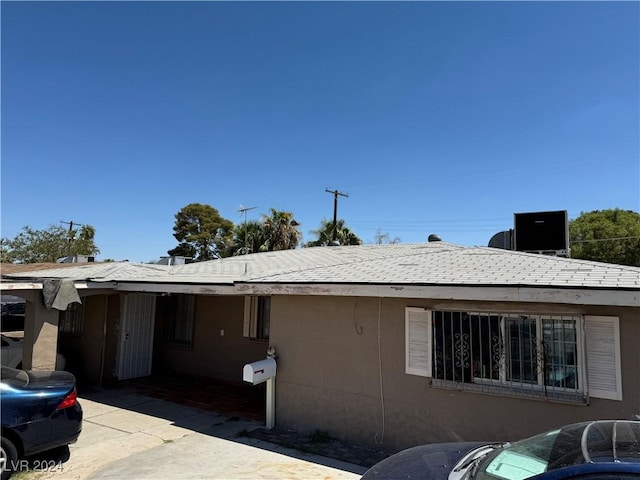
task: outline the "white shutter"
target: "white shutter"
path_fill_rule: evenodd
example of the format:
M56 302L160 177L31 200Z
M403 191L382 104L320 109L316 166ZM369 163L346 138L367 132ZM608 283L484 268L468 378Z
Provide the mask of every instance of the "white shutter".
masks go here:
M405 343L406 361L405 372L408 374L430 377L432 376L432 338L431 311L422 308L410 307L405 308Z
M618 400L622 400L621 371L619 324L619 317L603 316L585 316L585 323L587 386L590 397Z
M256 338L257 322L257 297L245 296L244 311L243 337Z

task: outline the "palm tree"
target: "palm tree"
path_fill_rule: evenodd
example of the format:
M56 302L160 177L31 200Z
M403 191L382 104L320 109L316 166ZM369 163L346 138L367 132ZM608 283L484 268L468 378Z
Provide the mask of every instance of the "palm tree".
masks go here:
M257 221L249 221L234 226L233 237L233 241L234 245L232 255L241 255L260 252L261 251L266 250L266 237L261 223Z
M266 240L263 245L264 249L268 251L292 249L296 248L301 238L301 232L296 228L300 225L293 217L292 212L281 211L271 208L270 215L263 215L262 222L262 228L264 236Z
M329 220L323 220L319 229L311 232L313 234L318 236L317 240L305 243L305 247L322 246L327 246L333 240L333 222ZM338 220L336 223L336 237L340 245L361 245L363 242L355 233L345 226L344 220Z

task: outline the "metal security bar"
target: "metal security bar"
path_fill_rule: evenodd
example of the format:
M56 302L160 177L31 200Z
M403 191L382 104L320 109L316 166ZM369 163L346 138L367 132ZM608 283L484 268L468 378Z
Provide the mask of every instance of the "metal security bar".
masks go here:
M73 303L68 305L67 309L65 311L61 311L59 315L59 330L61 334L70 335L76 335L78 336L83 334L84 326L84 321L85 311L84 304Z
M433 311L433 362L434 368L432 384L436 386L500 394L560 399L575 402L584 402L578 360L578 330L580 326L580 317L543 315Z

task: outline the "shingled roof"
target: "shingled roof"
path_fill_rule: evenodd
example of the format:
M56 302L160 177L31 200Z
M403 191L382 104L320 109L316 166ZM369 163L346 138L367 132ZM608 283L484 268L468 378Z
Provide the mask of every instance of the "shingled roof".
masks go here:
M75 281L210 284L336 284L508 286L528 286L640 290L640 268L504 250L486 247L466 247L440 242L416 244L398 244L308 248L260 253L176 266L122 262L95 264L79 264L36 271L9 273L3 270L2 275L5 281L37 280L47 278L67 278Z

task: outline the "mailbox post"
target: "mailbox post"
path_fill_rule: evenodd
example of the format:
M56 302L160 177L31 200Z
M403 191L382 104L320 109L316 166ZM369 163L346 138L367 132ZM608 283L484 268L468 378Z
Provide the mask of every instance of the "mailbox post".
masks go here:
M266 397L266 429L272 429L275 425L275 390L276 362L274 357L268 357L268 358L245 365L243 369L243 381L256 385L265 382L267 388Z

